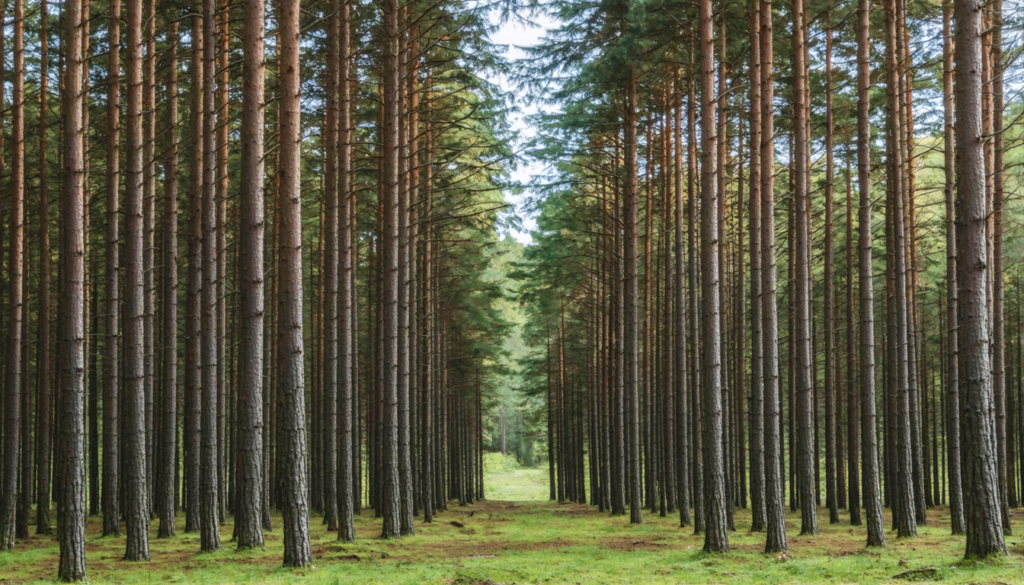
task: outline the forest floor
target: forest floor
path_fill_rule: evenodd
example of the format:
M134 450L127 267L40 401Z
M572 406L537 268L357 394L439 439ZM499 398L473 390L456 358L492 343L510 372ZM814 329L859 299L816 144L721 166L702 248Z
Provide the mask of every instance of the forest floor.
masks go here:
M156 521L151 525L151 563L123 562L124 538L101 538L99 518L90 516L87 533L87 558L90 583L382 583L486 585L505 583L716 583L749 585L760 583L901 583L912 581L994 585L1024 583L1024 536L1007 537L1010 558L984 563L963 562L963 537L949 537L947 509L929 510L929 525L920 527L918 539L899 541L888 531L889 547L883 550L864 549L864 527L851 527L845 514L841 523L829 526L826 509L819 510L820 536L799 537L799 513L787 514L789 556L762 555L764 535L749 533L749 510L736 510L737 531L730 533L731 552L725 555L702 553L703 536L694 536L691 528L679 528L677 514L664 518L646 512L643 525L630 526L624 517L610 517L584 505L547 503L546 469L491 470L486 479L493 498L443 512L430 524L416 522L416 535L397 541L379 540L380 524L368 510L357 519L357 543L340 544L315 517L311 525L315 569L289 570L281 568L280 516L274 516L274 531L267 533L265 551L236 552L231 542L232 524L221 527L223 552L199 555L199 534L182 534L183 517L179 516L177 538L156 540ZM0 583L53 582L59 553L54 537L35 537L17 545L13 553L0 553ZM1014 523L1019 535L1024 529L1024 511L1015 511ZM538 501L509 501L509 495L542 499Z

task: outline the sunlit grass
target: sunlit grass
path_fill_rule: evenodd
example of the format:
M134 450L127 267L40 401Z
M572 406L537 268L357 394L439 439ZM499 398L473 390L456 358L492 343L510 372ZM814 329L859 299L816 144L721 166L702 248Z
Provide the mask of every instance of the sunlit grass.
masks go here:
M1007 559L983 563L962 563L963 537L949 537L947 509L930 510L928 526L921 526L919 539L898 542L890 531L888 549L865 550L863 527L850 527L845 513L841 524L828 525L825 509L819 515L821 535L799 538L799 514L788 515L789 556L762 555L763 534L749 534L749 510L736 510L737 531L730 534L731 552L724 556L702 553L703 537L693 535L692 528L679 528L677 515L664 518L645 513L643 526L630 526L626 517L612 517L585 506L547 502L546 467L524 469L489 456L486 481L489 500L440 513L433 524L416 523L416 535L396 541L379 540L380 524L368 510L357 519L357 543L340 545L316 518L311 522L315 569L289 570L281 568L282 548L278 515L264 551L238 552L233 548L231 523L221 528L224 552L199 555L199 534L182 534L183 516L178 521L179 536L157 541L155 521L152 526L151 563L123 562L124 538L100 538L101 519L90 517L87 542L89 576L91 583L277 583L300 581L312 583L463 583L723 583L741 585L760 583L891 583L898 574L915 569L934 568L933 583L1024 583L1024 568L1019 559L1024 538L1008 536L1008 546L1017 552ZM54 578L58 551L54 537L35 537L0 555L0 582L49 582ZM1019 513L1014 518L1017 530L1024 529Z

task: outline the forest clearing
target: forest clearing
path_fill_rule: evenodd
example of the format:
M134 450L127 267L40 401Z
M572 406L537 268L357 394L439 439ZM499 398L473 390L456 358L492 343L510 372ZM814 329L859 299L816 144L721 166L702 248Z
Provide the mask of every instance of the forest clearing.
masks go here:
M1017 556L1024 553L1024 537L1007 538L1014 559L982 563L962 560L962 538L949 535L948 509L934 508L929 527L922 529L917 540L899 541L883 550L865 549L858 530L846 523L825 526L818 537L798 537L799 514L788 513L789 551L786 555L763 555L763 538L749 532L750 510L736 510L737 531L731 534L732 549L729 555L702 552L703 538L671 518L650 516L644 525L630 526L580 504L547 502L545 470L503 466L489 455L485 463L485 481L498 499L480 500L466 506L455 506L429 524L417 522L415 537L401 541L380 540L371 510L358 515L355 521L357 540L342 544L318 522L310 526L314 567L300 570L281 569L282 542L270 531L264 551L226 549L215 554L198 553L198 534L171 541L153 539L151 563L139 564L123 560L124 539L101 537L98 522L87 528L87 553L91 583L317 583L334 584L483 585L547 583L620 584L624 583L753 585L762 583L883 584L921 581L955 584L1010 584L1024 581L1024 567ZM58 552L52 537L35 537L15 554L0 556L0 582L49 583ZM221 527L221 539L228 543L233 527L231 521ZM527 502L504 499L516 495L532 496ZM1024 521L1024 513L1014 510L1013 522Z

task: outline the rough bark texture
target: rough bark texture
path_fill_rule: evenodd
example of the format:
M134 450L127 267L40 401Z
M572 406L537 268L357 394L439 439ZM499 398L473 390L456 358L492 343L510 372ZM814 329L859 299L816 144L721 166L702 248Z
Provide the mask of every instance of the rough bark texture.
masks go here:
M675 297L676 301L675 310L676 337L675 354L675 376L677 392L675 399L677 434L676 470L678 477L678 502L681 526L690 525L690 489L691 481L689 467L689 427L692 423L689 419L688 401L690 392L695 390L688 385L689 375L687 349L688 336L684 234L684 211L685 203L683 149L682 134L683 86L678 70L676 75L675 140L675 241Z
M178 22L173 20L168 29L168 62L166 86L167 101L166 120L169 142L165 149L162 242L163 281L161 298L162 312L161 413L162 421L158 426L160 435L156 440L159 447L156 474L155 510L159 520L158 539L175 536L176 490L178 459L177 423L178 317L178 224L178 166L179 162L178 143L178 88L177 65Z
M119 487L120 439L119 435L120 365L119 339L120 335L119 231L120 173L120 32L121 2L110 2L108 37L119 41L109 43L108 50L106 129L107 152L106 169L106 233L104 242L106 254L106 318L103 363L104 369L103 400L103 486L102 492L103 536L119 535L120 505Z
M40 212L39 223L39 302L37 367L39 372L38 379L37 415L38 419L36 497L37 506L36 515L37 534L51 534L50 520L52 444L51 440L53 411L51 377L50 331L51 325L50 289L51 283L51 255L49 231L49 208L47 150L46 140L48 123L48 28L49 14L47 0L40 0L41 19L40 38L41 49L40 62L40 103L39 206Z
M959 360L959 390L961 425L961 457L964 491L964 512L966 523L966 558L980 558L1006 553L1002 527L998 486L994 421L992 415L992 383L988 348L989 342L987 307L987 219L985 199L985 173L981 113L982 75L982 3L978 0L954 0L956 87L956 160L957 176L956 213L957 273L960 345Z
M948 496L952 535L965 534L964 505L961 468L959 401L959 341L957 272L956 233L954 202L956 184L953 91L952 0L944 0L943 6L943 80L945 181L944 186L947 266L946 271L946 326L945 335L946 351L945 400L946 442L949 492Z
M279 439L283 468L279 469L284 547L284 565L290 567L308 566L313 562L310 545L307 492L303 330L300 143L299 0L284 0L279 5L281 78L280 83L280 162L279 263L278 317L279 321L278 386L278 407L281 413Z
M351 187L352 154L351 139L351 84L349 80L351 73L351 6L348 0L340 0L338 99L339 103L338 126L338 149L339 243L339 299L338 320L339 354L338 397L339 405L337 487L338 540L351 541L355 539L354 519L356 502L361 495L355 490L354 477L361 474L361 469L354 464L353 455L357 450L354 444L355 435L358 431L354 423L359 413L355 402L356 356L354 340L358 331L354 310L354 252L353 247L354 227L352 219L355 209L354 192Z
M706 519L704 550L708 552L727 552L729 548L726 511L726 482L724 465L723 438L720 292L718 248L721 244L719 237L717 177L718 169L716 118L716 106L714 96L715 63L711 0L701 0L699 8L701 55L700 61L702 153L701 176L701 271L702 375L703 381L701 411L703 427L703 463L704 503Z
M84 313L85 291L84 185L85 129L82 123L83 94L75 89L64 92L63 161L64 181L60 207L63 229L61 244L62 279L59 299L60 399L58 442L58 476L62 482L58 491L59 558L57 577L64 582L86 581L85 548L86 504L84 399L85 395L85 330ZM66 62L65 88L80 88L82 83L81 0L68 0L65 5L66 46L64 50Z
M324 273L323 278L323 321L322 411L323 423L322 444L323 454L322 463L324 518L328 531L337 530L337 511L336 480L338 456L338 388L339 372L338 333L339 206L338 155L338 90L339 38L340 16L337 3L332 3L326 20L327 32L327 48L325 89L327 94L324 139L325 143L325 216L323 240Z
M24 0L14 0L13 51L14 73L12 100L12 119L11 138L12 156L10 190L10 220L9 269L10 279L8 285L9 309L8 361L6 365L3 466L2 499L0 503L0 551L13 549L14 545L16 519L18 512L19 449L21 438L21 416L29 417L29 412L22 412L22 361L23 341L22 328L24 293L23 287L24 223L25 162L24 127Z
M809 234L808 220L810 203L808 189L808 129L806 84L807 66L805 50L806 36L806 15L802 0L793 0L793 65L795 73L794 94L795 127L794 132L794 188L795 266L795 349L796 355L795 394L797 433L797 483L801 514L801 535L814 535L818 533L816 512L817 486L816 468L817 454L814 438L814 428L810 294L811 284Z
M204 0L203 9L203 135L201 218L202 228L201 245L202 253L201 330L201 371L200 522L200 549L204 552L212 552L220 549L219 525L217 439L218 384L217 375L217 256L216 203L216 138L217 114L215 106L216 60L216 0Z
M761 305L763 362L764 418L766 553L782 552L788 549L785 530L781 431L781 404L779 398L779 342L775 244L774 200L774 108L773 25L771 0L762 0L760 14L761 93L761 128L760 162L762 183L760 188L761 202Z
M384 5L384 44L382 54L383 82L383 134L382 237L382 303L383 383L381 398L382 404L382 433L380 439L381 490L380 495L383 512L382 537L400 537L400 502L398 438L398 357L397 353L398 335L398 275L399 245L398 222L399 190L399 155L398 126L400 122L399 86L400 82L398 55L399 9L397 0L385 0Z
M148 482L146 472L146 422L145 411L143 322L144 316L143 231L142 56L142 2L129 2L127 14L127 123L125 193L125 303L124 346L125 370L123 441L125 519L127 536L125 560L149 560L148 530L149 524Z
M751 532L762 532L765 526L764 409L764 379L762 318L761 271L761 203L762 173L761 161L762 131L762 101L761 24L761 0L751 0L749 33L750 43L749 74L750 78L750 108L749 115L750 137L750 192L749 196L750 224L750 299L751 351L749 456L750 460L750 486L752 517Z
M867 526L867 547L885 547L884 523L881 497L877 439L875 384L874 308L872 253L872 234L870 132L870 53L869 34L870 0L860 0L857 20L858 106L857 152L859 200L858 227L859 245L858 272L860 328L860 382L863 486L864 504Z
M638 199L636 110L637 104L635 71L630 67L627 72L625 92L625 167L624 234L624 320L624 385L623 389L626 413L626 443L625 464L628 469L628 499L630 506L630 524L642 524L642 487L640 446L639 363L638 333L637 214Z
M263 410L264 304L264 133L264 35L265 21L263 0L247 0L244 6L243 56L243 92L241 138L239 273L240 312L239 321L241 343L239 347L236 432L237 458L237 495L235 508L236 538L239 549L263 547L262 507L263 501L263 442L264 414Z
M185 398L184 429L186 513L185 532L200 530L201 368L201 363L202 261L202 243L203 133L203 43L202 20L198 15L193 15L191 30L190 86L191 91L190 118L191 136L190 147L190 180L188 227L188 257L186 301Z

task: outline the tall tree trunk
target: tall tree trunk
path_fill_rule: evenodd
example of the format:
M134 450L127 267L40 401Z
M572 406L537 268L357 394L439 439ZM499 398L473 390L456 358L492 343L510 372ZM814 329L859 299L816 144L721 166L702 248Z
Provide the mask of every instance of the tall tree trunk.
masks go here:
M140 2L129 2L127 17L127 114L128 128L126 144L127 167L125 177L125 235L126 239L125 278L125 308L127 315L124 331L124 346L126 386L124 390L124 439L123 443L125 516L127 538L125 560L149 560L148 530L149 522L148 483L146 473L146 430L144 376L144 341L143 337L144 303L143 252L143 200L142 63L142 7Z
M688 338L685 255L683 226L685 201L682 133L683 87L679 69L675 71L676 106L675 111L675 219L675 323L676 327L675 362L676 395L675 400L677 441L676 462L678 503L680 514L680 526L690 525L690 511L689 430L690 425L688 403L690 392L695 391L688 384L689 373L687 355Z
M155 500L154 504L159 520L158 538L167 538L175 535L177 460L178 443L177 439L178 325L178 186L179 144L178 123L178 61L177 54L179 25L176 19L168 24L168 58L166 88L167 101L166 124L169 141L165 148L164 177L164 193L162 227L163 244L162 248L163 278L161 299L162 311L162 349L161 410L160 435L157 441L159 451Z
M19 449L21 440L21 416L29 417L29 412L22 412L22 315L24 267L22 259L24 254L24 201L25 179L24 116L24 0L15 0L13 30L13 54L14 74L12 100L11 148L12 152L10 199L11 214L9 260L10 281L8 290L10 318L8 358L6 369L6 400L4 412L4 476L2 488L3 501L0 511L0 550L11 550L14 546L16 518L18 514Z
M63 189L60 208L63 228L60 257L63 267L58 311L60 331L58 335L60 352L58 362L61 366L59 429L57 451L59 455L57 474L61 481L58 493L59 559L57 578L65 582L86 581L85 532L86 520L85 433L84 401L85 397L85 324L84 317L85 287L84 202L85 198L84 165L86 129L82 124L84 94L79 92L83 77L81 0L69 0L65 5L66 45L62 46L66 61L65 87L73 89L64 92L63 111Z
M769 17L761 14L761 0L751 0L749 29L750 47L749 67L750 85L749 103L750 149L750 198L749 202L750 220L750 313L751 335L750 420L749 448L750 452L750 485L752 517L751 532L762 532L765 528L765 503L764 378L762 316L761 270L762 256L761 244L762 152L762 103L761 20Z
M300 164L300 128L299 105L301 97L299 79L299 0L286 0L280 3L281 75L281 179L280 250L280 264L281 286L278 302L279 331L278 396L282 425L279 437L283 464L281 485L282 517L285 545L285 567L305 567L312 564L312 553L309 547L309 513L306 490L306 455L305 402L303 375L302 302L302 211Z
M51 275L51 255L49 231L49 182L47 148L48 110L48 41L49 10L47 0L40 0L40 46L39 159L39 207L40 211L39 226L39 301L37 366L38 370L37 423L37 448L36 521L37 535L51 534L50 518L52 445L51 441L53 408L52 400L50 340L51 318L50 297Z
M987 256L985 173L981 118L982 4L976 0L954 0L954 17L956 30L954 59L957 73L955 130L957 165L956 234L959 333L962 341L959 356L959 389L962 449L961 455L966 525L966 558L980 558L1006 553L1002 528L998 484L994 421L990 413L992 406L992 384L988 350L987 288L986 284Z
M903 160L898 72L895 0L890 0L885 4L887 33L886 54L887 89L889 108L889 134L891 183L889 187L891 200L890 209L894 245L892 249L895 304L895 338L889 341L895 345L895 361L890 365L896 369L897 429L896 450L896 486L898 506L894 519L899 537L916 537L915 488L913 477L912 421L909 376L909 336L910 318L908 305L906 232L904 219Z
M202 424L201 417L201 359L202 267L202 212L204 128L203 111L203 43L202 18L197 14L193 14L190 36L191 40L190 84L191 102L190 110L191 126L190 190L189 195L187 292L186 298L185 397L184 403L185 469L186 513L185 532L200 530L200 457Z
M991 223L992 257L992 312L993 398L995 402L997 459L1001 517L1005 535L1011 534L1009 507L1007 427L1007 392L1005 358L1004 311L1005 284L1003 246L1004 157L1003 149L1004 135L1003 111L1004 107L1004 70L1002 43L1003 9L1003 0L995 0L992 9L991 45L992 95L992 134L993 170L991 177L993 184Z
M281 485L282 518L284 538L284 566L300 567L312 564L310 543L307 495L304 380L302 301L300 134L299 0L283 0L279 6L279 38L281 43L280 158L280 239L279 258L280 290L278 299L279 335L279 407L282 412L279 438L283 464Z
M383 89L383 160L382 208L383 216L382 261L383 279L382 295L383 325L383 351L382 355L383 381L382 402L383 408L381 445L382 455L381 501L383 512L383 538L401 537L401 512L399 475L398 380L398 345L399 324L398 320L399 254L399 143L398 139L401 107L399 100L400 70L398 50L399 40L399 9L397 0L387 0L384 4L384 44L382 53Z
M809 232L808 154L808 130L806 81L807 67L805 50L806 36L806 12L802 0L793 0L793 67L795 72L794 91L794 111L795 209L794 216L796 256L792 260L795 265L795 322L796 376L795 380L798 463L797 467L801 522L801 535L814 535L818 533L816 513L816 450L814 446L814 429L810 292L811 286Z
M239 549L263 548L262 508L264 499L263 440L264 418L263 403L264 385L263 374L264 346L264 195L264 98L265 56L264 37L265 17L263 0L247 0L244 10L243 51L243 101L242 105L240 185L239 289L240 297L239 318L240 334L237 407L237 501L235 507L236 537Z
M355 539L354 519L356 502L360 495L352 479L362 471L354 462L357 428L355 422L359 415L355 392L358 369L354 367L357 356L353 341L358 333L358 325L354 317L355 304L353 232L355 228L353 218L355 209L354 192L351 187L352 155L351 139L352 135L351 125L352 97L350 77L351 73L351 3L347 0L340 0L338 96L339 105L338 124L339 128L338 173L339 219L340 224L339 241L339 309L338 313L339 361L339 422L337 494L338 540L351 541Z
M721 338L719 260L718 249L720 245L718 197L725 195L717 192L718 154L716 150L716 107L714 95L715 65L713 46L712 0L701 0L699 8L701 52L701 128L702 132L701 191L701 256L702 290L701 301L703 390L702 395L704 502L706 517L704 551L709 552L727 552L729 548L727 528L725 471L724 466L723 439Z
M338 80L340 15L336 5L331 5L327 21L326 108L324 140L326 160L325 169L325 199L326 215L324 231L324 305L322 309L324 317L323 408L323 478L324 515L328 531L338 530L336 483L338 455L338 382L339 378L338 323L339 216L338 143Z
M959 342L956 229L954 207L956 180L954 133L952 17L953 0L944 0L943 5L943 96L944 118L944 182L946 242L946 327L944 333L946 348L945 396L946 454L948 470L949 502L952 535L965 534L964 515L964 504L961 465L959 403L959 370L958 366Z
M826 436L826 501L829 511L830 524L839 523L837 477L837 413L836 390L838 384L836 375L834 297L834 237L833 214L834 180L832 92L832 30L830 21L826 33L826 135L825 139L826 155L825 188L825 242L823 263L824 267L824 286L825 386Z
M849 498L848 503L851 527L862 525L861 514L861 493L859 463L860 455L859 408L859 395L857 390L856 331L854 323L854 266L853 205L852 172L847 158L846 173L846 313L847 330L846 334L847 368L846 392L847 404L847 461L849 468Z
M216 272L216 327L217 433L218 520L221 525L225 523L228 503L227 492L227 421L228 395L227 372L228 366L227 343L227 242L226 223L227 219L229 143L230 107L229 96L230 78L229 63L230 41L229 26L231 5L230 0L221 0L221 8L218 14L217 32L220 51L216 58L217 65L220 69L215 98L219 121L216 127L216 140L217 148L215 178L216 186L216 249L217 253Z
M143 383L145 427L145 465L147 484L147 514L154 512L154 498L156 487L154 479L154 440L155 336L154 319L156 296L155 263L156 179L155 141L156 131L156 80L155 76L156 58L156 32L155 0L146 0L143 4L145 31L145 57L143 63L142 111L143 121L142 151L143 165L142 223L143 239L143 333L144 379Z
M119 432L121 425L119 418L120 380L119 351L120 325L119 240L120 140L120 34L121 2L114 1L110 3L108 33L108 56L106 126L107 151L106 170L106 233L105 237L106 255L106 315L104 349L103 440L103 476L102 503L104 536L116 536L120 534L119 522L120 518L120 440Z
M200 548L204 553L220 550L217 453L218 449L217 424L218 398L217 363L217 266L218 262L216 214L216 149L217 115L215 99L216 69L216 0L203 0L203 121L202 200L201 205L202 237L201 341L201 448Z
M636 90L635 70L630 66L626 72L625 101L625 178L624 223L623 235L624 241L624 342L623 346L625 379L623 389L626 406L626 451L624 459L628 469L630 524L642 524L642 489L640 443L640 412L638 378L638 336L637 215L638 193Z
M779 390L779 341L774 206L774 77L772 0L760 0L760 110L761 123L760 162L761 177L760 192L761 207L760 246L761 300L764 412L764 449L766 553L775 553L787 550L785 530L781 422L781 404Z

